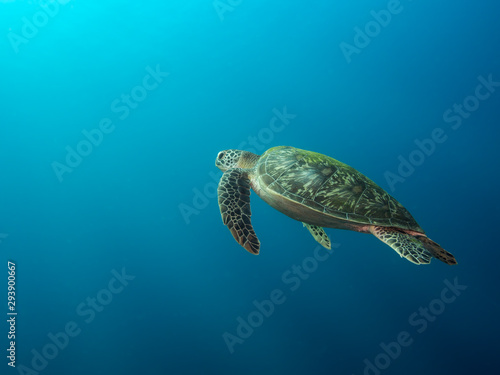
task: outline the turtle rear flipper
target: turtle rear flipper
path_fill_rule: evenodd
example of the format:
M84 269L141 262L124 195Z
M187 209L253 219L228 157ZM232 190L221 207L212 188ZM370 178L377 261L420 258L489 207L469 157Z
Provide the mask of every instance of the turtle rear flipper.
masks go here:
M260 243L253 229L251 222L250 195L250 182L245 172L238 168L229 169L223 174L218 186L218 201L223 223L228 227L236 241L248 251L253 254L259 254Z
M303 222L303 225L306 227L317 242L327 249L331 250L331 245L330 240L323 228L315 225L308 224Z
M452 254L444 250L436 243L428 238L424 235L414 235L406 233L400 229L378 226L370 226L371 233L396 251L399 255L416 264L426 264L430 263L432 256L448 264L458 264Z
M433 257L447 264L452 265L456 265L457 263L456 259L452 254L445 250L438 244L425 236L418 236L418 235L414 237L421 241L422 245L431 253Z
M395 250L399 255L416 264L429 264L433 255L423 246L421 241L410 235L398 229L378 226L371 226L371 233L383 242Z

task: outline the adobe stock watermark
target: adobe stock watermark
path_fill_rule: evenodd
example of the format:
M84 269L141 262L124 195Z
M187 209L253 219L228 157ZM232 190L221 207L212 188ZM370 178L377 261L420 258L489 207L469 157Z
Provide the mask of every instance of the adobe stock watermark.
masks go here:
M389 0L387 3L386 8L379 11L371 10L369 15L373 18L365 24L363 28L359 28L358 26L354 27L353 45L343 41L338 45L345 58L348 64L352 61L351 55L355 54L359 55L371 42L375 38L381 33L381 31L389 25L394 16L400 14L404 8L399 0ZM411 2L413 0L406 0Z
M243 150L258 154L266 149L266 145L272 142L276 134L282 132L291 122L297 115L288 112L285 105L281 111L276 108L272 110L273 115L267 126L259 130L255 136L248 136L247 139L241 142L237 145L236 149ZM200 214L202 210L209 206L211 200L217 197L217 189L219 181L222 175L221 171L217 169L216 171L210 171L208 174L211 181L207 182L202 189L192 188L193 196L191 204L181 203L177 206L186 225L191 223L191 216Z
M395 173L388 170L384 172L384 177L391 191L394 192L396 184L405 182L416 170L416 168L422 166L427 159L436 151L438 145L446 142L449 138L450 129L454 131L458 130L462 125L464 120L468 119L472 113L478 110L481 102L490 98L495 92L497 87L500 87L500 81L493 81L492 73L486 77L480 76L476 77L478 82L472 94L465 97L460 104L455 103L443 112L443 120L446 124L450 124L448 129L441 127L434 128L428 138L414 140L415 148L409 153L407 157L400 155L398 157L399 164Z
M71 340L77 337L82 331L84 325L80 324L73 320L66 323L61 331L55 333L49 332L47 335L48 342L41 348L33 348L31 351L32 357L30 367L22 364L17 366L17 370L20 375L37 375L48 367L50 361L54 360L69 344ZM110 272L113 276L109 281L106 287L98 291L94 297L88 297L82 302L76 306L75 311L76 315L86 324L92 323L98 313L103 311L112 301L114 297L122 292L129 282L135 279L135 276L127 274L123 267L120 273L114 269Z
M327 260L333 254L333 250L328 250L319 245L313 250L313 256L306 256L299 265L294 264L282 274L281 278L282 284L287 287L273 289L269 294L269 298L260 301L256 299L252 301L253 306L251 311L243 317L239 315L236 319L237 326L232 333L227 331L222 334L222 338L229 352L233 355L236 344L241 345L252 336L256 329L263 325L265 319L269 318L274 314L276 307L285 303L287 299L287 295L299 289L303 281L307 280L318 268L319 264ZM339 248L341 244L335 243L331 243L332 248Z
M101 145L105 135L111 134L116 129L116 119L114 122L111 118L105 117L100 120L98 126L92 129L82 131L83 139L77 143L75 147L69 145L65 147L66 153L64 162L55 161L50 164L59 182L63 182L65 173L70 173L82 163L83 159L89 156L95 148ZM136 109L148 96L148 93L157 89L164 80L170 74L161 70L158 63L155 68L148 66L145 69L147 73L142 79L140 84L133 87L128 93L124 94L112 101L110 105L110 111L116 115L121 122L128 118L132 110Z
M38 35L39 31L47 25L49 21L58 15L62 6L67 4L72 0L47 0L38 2L40 9L29 17L25 16L21 18L22 25L18 33L11 31L7 34L7 37L11 46L17 55L20 51L19 47L22 45L27 43Z
M451 282L445 278L444 283L445 287L441 291L438 297L432 300L425 306L421 306L408 317L408 323L416 333L421 334L425 332L431 324L435 322L440 315L444 313L448 305L456 301L463 291L467 289L466 285L459 284L457 277ZM363 375L380 375L382 371L387 369L402 354L403 348L408 347L414 343L415 332L412 337L410 330L403 330L397 334L394 340L387 343L383 342L379 343L380 352L371 359L365 358L363 362L365 366L363 370Z
M237 6L238 7L244 1L242 0L215 0L212 4L221 22L223 22L225 17L224 14L228 12L233 12Z
M1 245L2 241L6 239L9 235L6 233L0 233L0 243Z

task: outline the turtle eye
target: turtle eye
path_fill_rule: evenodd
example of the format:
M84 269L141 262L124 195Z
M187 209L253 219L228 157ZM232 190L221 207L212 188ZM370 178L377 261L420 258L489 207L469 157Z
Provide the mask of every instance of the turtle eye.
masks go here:
M220 160L224 157L225 153L226 152L220 152L218 156L219 161Z

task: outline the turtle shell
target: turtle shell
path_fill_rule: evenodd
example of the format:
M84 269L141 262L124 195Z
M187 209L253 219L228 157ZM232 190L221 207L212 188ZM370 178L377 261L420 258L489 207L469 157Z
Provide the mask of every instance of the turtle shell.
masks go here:
M270 148L259 159L255 167L255 176L260 186L275 192L284 197L318 211L336 218L358 224L371 224L412 230L425 233L408 211L396 200L380 187L368 178L353 168L330 157L317 153L286 146Z

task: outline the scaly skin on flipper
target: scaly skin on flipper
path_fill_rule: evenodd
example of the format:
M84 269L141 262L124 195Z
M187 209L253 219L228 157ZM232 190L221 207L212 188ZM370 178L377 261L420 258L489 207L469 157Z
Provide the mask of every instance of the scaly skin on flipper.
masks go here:
M421 241L422 245L431 253L433 257L447 264L456 266L457 262L454 256L450 253L442 248L441 246L424 235L415 235L415 238Z
M374 235L383 242L395 250L400 256L405 258L411 262L417 264L429 264L432 257L432 254L425 248L419 240L412 236L397 229L377 226L373 226L370 228L373 235Z
M323 228L315 225L311 225L306 223L302 223L308 230L317 242L327 249L331 250L331 243L329 238Z
M391 228L372 226L370 230L372 234L391 247L403 257L416 264L429 264L432 256L450 265L455 265L457 262L453 255L445 250L436 243L428 238L424 235L407 233L395 228Z
M233 169L228 169L223 175L219 183L218 190L218 200L223 223L228 227L236 241L248 251L253 254L259 254L260 243L253 229L251 222L250 195L250 182L243 170L238 167Z

